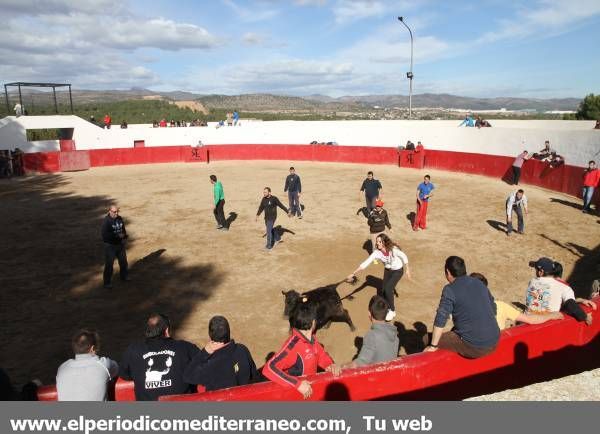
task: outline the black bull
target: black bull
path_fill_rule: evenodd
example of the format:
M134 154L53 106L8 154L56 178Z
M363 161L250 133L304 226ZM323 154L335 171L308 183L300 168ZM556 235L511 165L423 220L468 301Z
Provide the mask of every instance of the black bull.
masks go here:
M308 303L314 306L316 311L316 329L324 328L328 327L331 322L343 322L347 323L353 332L355 327L348 312L343 306L337 287L341 282L337 283L328 285L305 292L301 294L294 290L281 291L285 298L284 316L289 317L290 313L294 310L299 303Z

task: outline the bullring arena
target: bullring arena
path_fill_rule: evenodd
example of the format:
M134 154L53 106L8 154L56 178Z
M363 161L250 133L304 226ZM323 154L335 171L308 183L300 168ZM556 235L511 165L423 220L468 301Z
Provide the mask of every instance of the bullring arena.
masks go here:
M491 137L465 136L485 131L451 131L449 125L402 122L361 126L352 133L342 122L302 126L306 137L336 133L337 147L309 147L289 139L295 130L275 122L233 128L220 138L212 127L198 133L204 146L195 149L182 143L159 143L152 129L133 128L127 133L154 145L135 148L115 131L99 130L95 141L74 135L72 144L42 144L26 148L26 166L32 172L46 172L0 183L3 250L0 256L5 271L0 277L4 348L0 363L19 384L38 377L46 384L53 384L57 366L70 356L69 337L78 327L95 327L103 338L102 353L118 360L127 345L141 337L146 316L154 310L170 315L176 336L201 346L207 341L207 322L215 313L229 318L234 339L247 345L258 365L287 338L289 326L283 315L283 289L304 291L341 281L367 256L368 229L365 218L357 212L365 203L359 189L368 169L383 183L383 197L393 228L389 234L408 255L413 279L399 282L396 321L403 356L420 352L430 331L442 288L446 283L442 266L447 255L463 256L469 272L483 272L496 299L523 303L526 286L533 273L527 262L546 255L563 264L566 277L580 297L586 297L592 280L599 277L600 217L581 213L576 192L578 170L600 147L600 133L577 126L565 129L522 121L517 128L508 121L503 135L501 121ZM342 322L320 331L319 338L336 362L349 362L357 352L356 342L369 328L367 302L381 283L383 266L373 265L360 275L358 285L340 284L340 296L354 295L343 302L357 327L354 333ZM525 141L534 152L548 136L566 158L567 165L550 173L538 162L526 162L522 183L530 205L524 235L505 236L505 199L516 188L501 179ZM128 248L131 282L115 281L113 289L102 288L102 249L99 231L107 206L117 202L130 234ZM264 222L255 218L263 187L268 186L287 205L283 184L290 164L302 178L304 219L289 218L280 210L277 222L283 232L283 241L271 251L264 251ZM415 208L415 189L427 173L436 187L425 231L412 232L409 219ZM576 328L584 352L597 360L600 317L595 313L595 325L587 327L570 318L559 321L569 333ZM215 231L209 175L214 173L224 184L229 232ZM405 143L405 135L426 144L425 157L398 153L386 135L397 128L393 143ZM59 154L85 153L90 170L73 171L55 170L81 161ZM593 361L583 361L575 371L598 367ZM355 143L370 131L372 145ZM176 137L189 143L198 144L194 137ZM541 334L547 325L518 327L538 328ZM537 380L555 377L555 373L540 376ZM523 386L537 378L516 382Z

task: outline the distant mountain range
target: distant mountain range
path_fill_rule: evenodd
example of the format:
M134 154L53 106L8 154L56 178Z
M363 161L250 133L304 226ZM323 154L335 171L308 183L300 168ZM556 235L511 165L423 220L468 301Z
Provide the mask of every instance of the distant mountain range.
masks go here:
M73 90L74 103L112 102L129 99L163 99L173 101L196 101L208 108L262 112L269 111L346 111L350 112L370 110L376 106L380 108L406 108L408 104L408 95L381 95L347 96L335 98L322 95L313 95L302 97L268 94L216 95L204 95L181 91L159 92L143 89L134 88L129 90ZM534 110L539 112L554 110L577 110L581 98L543 99L505 97L489 98L479 98L465 97L447 94L417 94L412 97L413 108L455 108L473 110L497 110L503 108L510 110ZM42 93L36 90L23 89L24 103L29 98L37 98ZM12 91L10 94L11 102L17 95ZM50 100L48 95L43 98Z

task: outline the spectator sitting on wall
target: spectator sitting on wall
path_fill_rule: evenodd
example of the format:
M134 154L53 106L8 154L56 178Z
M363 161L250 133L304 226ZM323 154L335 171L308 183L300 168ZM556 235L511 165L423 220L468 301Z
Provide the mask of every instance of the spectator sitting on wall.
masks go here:
M599 129L600 131L600 120L597 120L595 125L594 129Z
M418 141L418 143L415 149L415 153L418 153L423 151L424 150L424 146L422 145L421 141Z
M156 313L149 316L145 331L145 341L131 344L125 352L121 360L120 371L120 377L128 381L134 381L136 401L144 401L157 400L159 396L188 393L192 390L190 385L184 381L183 374L190 361L198 354L199 350L194 344L181 340L171 339L171 329L169 320L166 315Z
M234 341L230 336L230 327L226 318L222 316L215 316L210 319L208 330L210 340L207 344L193 359L184 371L183 378L186 383L205 386L206 391L211 391L253 383L259 381L259 375L254 361L247 347Z
M408 150L415 150L415 146L414 143L409 140L408 140L405 146L405 149Z
M73 337L71 344L76 358L65 361L58 369L56 380L56 385L59 401L107 401L107 384L118 376L118 366L116 362L106 357L99 358L97 354L99 347L99 336L95 331L81 330Z
M554 168L560 167L564 162L564 157L560 156L556 152L552 152L549 159L545 159L545 161L548 161L549 165L549 167Z
M291 331L291 335L282 346L280 350L267 361L263 368L263 375L272 381L286 387L293 387L306 399L312 395L312 388L310 382L299 377L316 374L318 367L333 374L335 378L341 371L340 366L334 364L333 360L318 341L315 333L317 313L315 306L308 303L301 303L291 312L289 320Z
M120 126L121 129L127 129L128 127L128 125L126 121L124 120L123 120Z
M225 122L226 121L223 120L219 121L217 125L216 124L215 128L217 128L217 129L225 126Z
M92 114L89 118L89 122L93 124L94 125L98 125L96 121L94 116Z
M172 127L176 127L176 124L173 118L172 120L171 118L170 125L168 126Z
M546 257L542 257L535 261L529 262L529 265L535 269L536 277L530 280L526 293L526 304L529 314L546 314L552 312L558 312L562 309L569 315L573 317L578 321L585 321L588 326L592 324L592 315L585 313L578 303L581 303L595 310L596 306L593 301L576 298L572 289L567 283L560 279L556 279L556 274L562 274L562 265Z
M385 318L389 308L387 301L382 296L374 295L370 300L368 308L371 325L370 329L363 339L363 344L357 357L354 361L343 365L343 368L352 368L369 364L383 362L392 360L397 357L399 345L398 330L394 324L390 322L386 322Z
M549 140L545 140L544 148L538 152L533 154L533 158L539 160L543 160L551 155L554 150L550 148L550 144Z
M465 118L459 125L459 127L464 125L467 127L473 127L475 126L475 122L471 114L467 114Z
M455 352L466 358L479 358L491 353L495 350L499 339L499 329L496 319L496 305L493 297L488 288L479 280L467 275L466 267L463 259L456 256L451 256L446 259L445 266L445 276L449 283L443 289L434 323L431 342L425 351L435 351L439 348ZM450 315L454 324L453 330L444 333L443 330Z
M499 329L502 330L513 326L517 323L536 324L540 324L551 320L562 319L563 315L559 312L549 313L545 315L531 315L524 313L512 305L503 301L495 300L496 306L496 318ZM487 278L480 273L473 272L469 275L479 280L489 289Z
M165 118L161 119L161 120L159 124L159 127L164 128L168 127L167 126L167 122Z

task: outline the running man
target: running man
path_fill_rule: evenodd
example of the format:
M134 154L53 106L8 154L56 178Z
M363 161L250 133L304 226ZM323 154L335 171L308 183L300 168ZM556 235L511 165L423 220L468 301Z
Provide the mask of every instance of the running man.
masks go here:
M433 195L432 192L435 187L430 181L430 176L425 174L424 180L417 188L416 198L417 200L417 207L415 219L413 225L413 230L416 231L420 229L426 230L426 220L429 198Z

